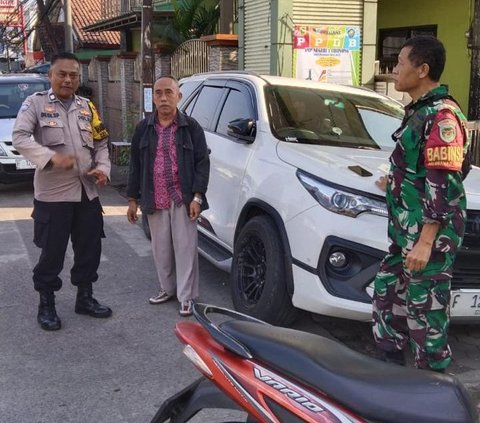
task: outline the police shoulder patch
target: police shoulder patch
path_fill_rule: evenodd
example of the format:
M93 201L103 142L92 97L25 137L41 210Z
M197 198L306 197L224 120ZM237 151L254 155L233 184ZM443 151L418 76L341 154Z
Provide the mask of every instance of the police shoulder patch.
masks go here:
M456 139L456 120L446 118L438 122L439 134L441 140L446 143L450 143Z
M20 111L22 112L28 110L32 102L32 101L31 97L27 97L20 107Z

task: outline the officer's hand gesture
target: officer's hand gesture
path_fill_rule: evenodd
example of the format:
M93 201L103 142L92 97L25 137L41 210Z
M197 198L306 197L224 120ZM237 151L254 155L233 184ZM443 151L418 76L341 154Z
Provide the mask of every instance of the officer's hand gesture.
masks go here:
M68 170L72 169L75 163L75 158L73 157L74 156L57 153L51 157L50 162L52 163L53 167L60 168L67 170Z
M105 173L102 171L98 169L93 169L86 174L89 176L91 176L95 178L95 183L100 186L105 186L107 183L108 179Z

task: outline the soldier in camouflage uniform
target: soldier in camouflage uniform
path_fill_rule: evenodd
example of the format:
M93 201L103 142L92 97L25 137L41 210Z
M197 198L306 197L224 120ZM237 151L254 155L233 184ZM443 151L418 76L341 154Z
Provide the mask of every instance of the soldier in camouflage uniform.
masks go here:
M466 199L463 183L462 166L469 142L465 128L466 120L456 102L449 96L447 87L438 84L445 62L445 51L441 42L433 37L420 36L407 41L401 51L394 73L396 90L410 93L413 101L406 108L406 114L401 126L393 135L396 145L390 159L391 166L388 178L377 182L380 187L386 182L386 197L389 214L388 234L391 244L374 283L375 287L373 303L373 332L376 344L383 354L383 359L401 364L405 363L403 351L409 342L414 352L416 367L443 372L451 361L451 353L447 340L449 321L450 285L454 260L463 238L466 216Z

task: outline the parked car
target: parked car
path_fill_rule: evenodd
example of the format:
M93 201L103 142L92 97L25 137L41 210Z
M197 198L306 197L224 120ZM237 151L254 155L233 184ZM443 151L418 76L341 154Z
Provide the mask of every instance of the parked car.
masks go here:
M26 97L38 91L44 91L50 87L49 81L45 76L36 74L25 74L18 73L14 74L4 74L0 75L0 183L11 183L32 180L35 168L34 164L24 158L19 152L15 150L12 144L12 129L19 109Z
M51 64L49 63L41 63L27 68L22 71L24 73L33 73L48 74Z
M179 106L181 110L197 119L204 129L211 154L211 172L207 197L211 208L202 213L198 221L199 253L220 268L230 272L232 300L236 309L275 324L289 324L299 309L330 316L366 321L371 319L372 282L388 247L387 230L387 212L384 193L374 183L389 171L388 159L394 147L391 135L400 125L403 114L403 105L370 90L273 76L261 76L244 72L198 74L180 81L183 98ZM480 321L480 169L474 167L466 181L469 211L464 246L458 254L452 286L451 316L454 321Z

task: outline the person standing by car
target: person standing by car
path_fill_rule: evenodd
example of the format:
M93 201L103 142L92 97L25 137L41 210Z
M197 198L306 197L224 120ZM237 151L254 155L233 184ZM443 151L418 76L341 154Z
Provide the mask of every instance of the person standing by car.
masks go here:
M111 308L100 304L92 295L92 284L97 281L101 250L101 239L104 235L102 209L98 196L97 186L104 186L108 180L111 167L107 145L108 133L100 123L97 111L88 100L74 94L79 84L80 62L72 53L60 53L52 59L49 77L51 84L51 90L36 93L28 97L21 106L13 131L13 144L20 153L36 165L34 180L34 207L32 215L34 220L34 243L42 250L39 260L33 271L34 288L41 294L37 320L43 330L57 330L61 328L61 322L56 312L54 292L60 290L63 281L58 277L63 267L66 250L70 236L74 255L74 262L71 272L71 283L78 288L75 306L76 313L102 318L112 316Z
M382 263L374 283L373 312L373 332L376 344L385 360L405 365L404 349L409 342L413 350L417 368L444 372L451 361L451 351L448 344L449 308L453 263L464 234L466 217L466 197L463 184L468 168L465 158L468 151L469 141L465 127L466 120L456 102L449 96L447 87L439 84L445 63L445 49L440 41L430 36L419 36L409 40L404 44L393 72L396 90L409 93L413 101L405 108L405 116L401 126L393 135L396 146L390 158L391 165L389 175L377 181L378 187L386 189L386 199L389 212L388 234L391 242L388 253Z
M159 294L148 299L151 304L161 304L173 298L176 294L180 304L180 316L191 316L193 300L199 295L199 277L197 243L197 220L201 211L209 208L205 196L208 184L210 164L204 131L196 120L180 112L176 107L181 98L177 80L170 76L162 76L154 84L153 101L157 110L137 125L131 143L130 165L127 189L128 203L127 217L130 223L136 223L138 205L147 216L151 234L153 256L160 284Z

